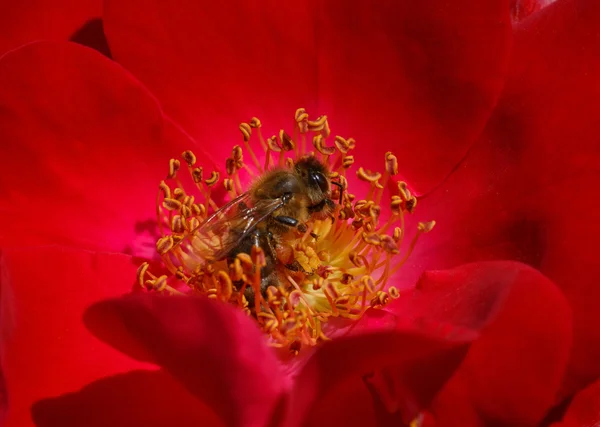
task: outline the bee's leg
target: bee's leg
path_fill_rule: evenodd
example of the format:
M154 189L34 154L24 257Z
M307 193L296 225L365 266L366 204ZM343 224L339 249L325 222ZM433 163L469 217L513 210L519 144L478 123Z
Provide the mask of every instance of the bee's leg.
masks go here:
M279 216L274 216L273 219L281 224L291 227L295 227L296 228L301 232L306 232L307 228L306 224L301 223L296 219L292 217L281 215Z
M342 184L338 182L334 181L331 181L331 184L337 186L340 190L339 189L340 194L339 197L339 202L337 202L341 205L342 204L344 188Z

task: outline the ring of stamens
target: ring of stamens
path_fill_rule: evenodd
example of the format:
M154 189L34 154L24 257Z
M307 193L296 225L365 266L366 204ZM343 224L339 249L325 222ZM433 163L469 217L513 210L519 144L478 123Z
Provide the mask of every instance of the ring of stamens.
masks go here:
M337 203L331 219L309 221L305 232L290 236L286 244L293 249L290 255L303 269L303 274L282 268L278 285L270 287L262 294L260 267L266 264L264 249L255 246L250 253L240 253L231 263L226 259L216 260L206 256L205 240L198 239L197 231L210 215L218 210L221 203L213 196L222 176L219 171L207 171L197 164L197 158L190 150L182 153L181 159L171 159L166 179L159 184L156 213L161 235L156 244L156 249L169 273L157 277L150 272L148 263L143 263L137 271L138 283L145 289L172 294L195 293L235 305L254 317L274 346L286 346L295 354L304 345L313 345L326 338L323 327L330 317L360 318L367 309L380 309L399 296L398 288L387 284L409 257L420 235L430 231L436 222L418 223L416 235L405 245L405 216L413 212L418 202L404 181L399 182L388 203L382 206L381 201L390 179L398 174L397 158L390 152L386 153L384 172L374 172L358 167L356 177L369 184L369 192L360 199L350 192L347 175L356 162L351 153L357 143L352 138L334 137L332 145L328 144L331 134L326 115L312 121L304 109L298 109L295 114L296 124L292 137L284 131L265 139L261 132L261 122L256 118L240 125L244 148L236 144L225 164L225 175L222 182L230 201L244 192L246 183L273 167L292 168L296 159L306 154L315 155L328 166L331 180L341 184L332 188L332 199ZM246 288L253 288L254 304L250 307L245 295ZM390 212L385 221L380 221L382 209ZM219 245L219 232L215 230L213 244ZM180 177L181 167L189 169L186 177ZM257 145L265 153L259 157L254 150ZM245 153L249 154L250 162L246 162ZM307 150L310 143L315 151Z

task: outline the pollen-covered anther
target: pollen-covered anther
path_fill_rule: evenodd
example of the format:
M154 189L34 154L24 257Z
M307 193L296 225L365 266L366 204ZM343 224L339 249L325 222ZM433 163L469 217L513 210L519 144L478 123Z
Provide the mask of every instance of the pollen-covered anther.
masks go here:
M367 233L363 232L362 234L362 238L365 243L376 246L379 246L381 242L381 237L378 235L374 233Z
M249 141L252 133L252 129L250 125L247 123L242 123L238 126L242 134L244 142L248 142Z
M380 242L380 246L387 252L393 254L397 254L399 253L399 249L397 244L395 240L392 236L386 235L381 237Z
M145 286L145 287L159 292L164 291L168 284L167 282L169 276L163 275L155 279L147 280L146 279Z
M188 150L187 150L182 153L182 157L185 162L187 163L190 168L194 166L197 160L196 156L195 155L192 151Z
M180 161L176 159L170 159L169 164L169 172L167 176L167 179L174 179L177 173L180 168Z
M372 308L374 308L378 309L383 307L389 303L390 299L389 295L386 293L382 291L378 291L375 296L371 299L370 304Z
M426 222L419 222L418 225L418 230L423 233L427 233L431 231L434 227L436 223L436 221L430 221Z
M413 213L417 205L417 198L413 196L408 200L405 203L406 210L410 213Z
M279 135L279 140L283 151L291 151L295 149L295 144L291 137L283 130L280 130Z
M336 147L342 154L346 154L346 153L354 148L355 148L355 142L353 138L346 139L340 136L336 136L334 140L334 143Z
M327 156L334 154L336 150L335 147L331 147L325 146L325 141L322 135L320 134L319 134L314 137L313 138L313 145L316 149L318 151L322 154L325 155L329 155Z
M256 117L252 117L248 124L252 128L260 128L262 125L260 120Z
M145 278L149 267L149 263L147 262L143 262L138 268L136 272L136 276L138 284L143 288L144 288Z
M355 161L354 156L351 155L347 155L343 157L342 161L342 165L344 169L348 169L349 168L353 165Z
M206 185L210 187L217 183L219 179L219 173L215 171L212 171L210 176L209 178L205 180Z
M234 184L232 179L228 178L225 178L223 184L224 182L224 187L226 191L233 191L234 187Z
M358 171L357 172L357 177L362 180L368 182L374 183L378 181L381 177L381 173L377 172L367 171L362 168L364 167L359 167Z
M176 199L170 198L165 198L162 203L164 208L170 211L176 211L180 209L182 205L181 202Z
M322 115L315 120L314 121L308 120L308 130L314 132L320 132L322 136L326 138L330 135L330 131L329 126L326 115Z
M183 223L182 218L180 215L175 215L171 220L171 225L170 227L172 232L177 233L182 233L185 231L185 227Z
M159 189L162 193L164 199L170 199L171 197L171 190L169 186L164 182L166 181L161 181L159 185Z
M276 136L272 135L274 136L267 138L266 142L268 147L270 151L276 152L280 152L281 150L281 146L280 146Z
M391 152L387 152L385 155L386 165L386 172L391 176L395 176L398 172L398 164L396 156Z
M397 185L399 195L404 202L405 202L412 198L412 196L409 190L406 182L402 181L399 181Z

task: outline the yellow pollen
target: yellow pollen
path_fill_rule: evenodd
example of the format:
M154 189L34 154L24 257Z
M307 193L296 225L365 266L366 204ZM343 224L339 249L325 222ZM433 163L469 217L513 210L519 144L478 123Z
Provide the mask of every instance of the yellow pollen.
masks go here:
M295 128L291 136L283 130L265 140L261 134L262 123L257 117L239 125L243 144L234 146L221 171L205 171L192 151L183 152L180 159L170 159L165 179L159 183L156 210L161 237L156 241L156 249L168 274L154 275L149 263L142 264L137 271L137 283L146 290L171 294L199 294L238 307L256 320L274 347L287 347L294 356L305 346L311 346L328 339L323 328L331 317L358 319L368 310L381 309L401 294L390 282L409 257L421 235L430 232L435 221L418 223L415 235L410 242L405 242L405 217L416 209L417 201L405 182L399 181L390 195L388 182L399 172L397 158L390 152L386 152L381 171L370 171L358 166L355 177L369 184L368 192L358 197L351 193L348 170L355 166L355 158L351 153L356 145L355 139L332 135L327 116L320 116L313 120L302 107L295 112ZM327 192L329 208L321 215L307 213L303 223L286 231L265 233L265 223L272 220L275 211L267 212L253 223L250 219L259 206L247 205L249 188L256 188L264 174L275 169L294 171L297 160L312 155L325 167L331 187ZM188 169L189 177L179 176L182 165ZM245 236L233 245L230 240L236 235ZM220 184L225 191L225 201L222 200ZM389 201L381 203L386 193ZM306 149L311 143L314 151Z

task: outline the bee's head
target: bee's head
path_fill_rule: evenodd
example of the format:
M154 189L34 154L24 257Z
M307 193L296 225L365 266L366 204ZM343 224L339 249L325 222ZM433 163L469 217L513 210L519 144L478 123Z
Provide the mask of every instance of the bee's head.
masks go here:
M313 201L319 201L330 194L330 184L327 170L324 164L313 156L309 156L301 159L295 164L295 169L307 186L310 194Z

